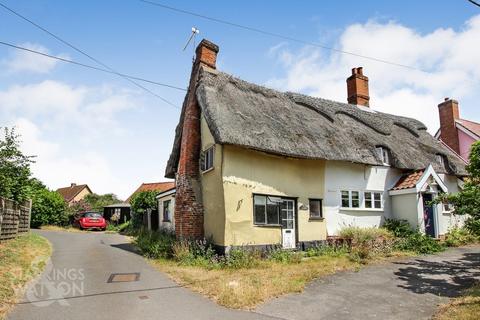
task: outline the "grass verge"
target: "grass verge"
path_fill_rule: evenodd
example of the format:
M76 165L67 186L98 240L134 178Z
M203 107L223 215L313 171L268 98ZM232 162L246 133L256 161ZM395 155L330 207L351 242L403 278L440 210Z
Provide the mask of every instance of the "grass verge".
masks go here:
M81 230L72 226L65 226L65 227L53 225L45 225L40 227L41 230L54 231L74 232L82 233L87 232L92 232L89 230Z
M47 239L33 233L30 233L20 236L15 239L10 240L0 243L0 319L4 319L6 314L19 297L25 284L37 275L44 269L46 262L51 254L51 246Z
M176 282L208 297L217 303L229 308L242 309L252 309L256 306L272 298L289 293L297 293L302 292L306 284L314 279L341 271L359 270L364 264L354 261L346 255L332 256L326 255L302 259L300 263L283 263L270 260L261 260L255 267L236 269L209 269L199 266L183 266L171 260L163 259L153 259L149 261L158 269L166 273ZM376 260L370 260L377 262L405 256L405 253L396 253L390 258L383 258Z
M480 282L465 292L465 294L461 297L453 299L447 304L440 306L440 307L437 313L433 318L435 320L475 320L479 319L480 313Z

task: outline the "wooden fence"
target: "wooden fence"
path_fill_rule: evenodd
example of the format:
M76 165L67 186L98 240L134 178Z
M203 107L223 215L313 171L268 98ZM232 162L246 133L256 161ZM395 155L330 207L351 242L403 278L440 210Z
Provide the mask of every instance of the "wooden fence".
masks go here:
M31 205L31 201L26 202L22 205L15 202L11 200L0 197L0 241L15 238L19 234L24 233L29 231L30 227Z

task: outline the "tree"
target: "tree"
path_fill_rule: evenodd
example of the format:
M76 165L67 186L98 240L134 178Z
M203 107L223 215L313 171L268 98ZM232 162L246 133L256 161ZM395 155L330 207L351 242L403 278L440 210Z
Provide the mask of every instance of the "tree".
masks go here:
M31 179L29 188L30 190L29 194L32 200L31 225L33 227L39 227L43 225L55 225L64 226L69 223L69 217L67 211L67 205L62 197L59 193L50 190L37 179Z
M454 213L458 215L467 215L469 216L466 221L466 228L471 232L480 236L480 141L478 141L472 145L470 153L469 162L466 168L470 176L466 179L462 190L456 194L445 194L438 197L434 202L452 203L455 209Z
M32 156L27 156L22 153L20 149L19 135L15 133L15 129L4 128L4 132L3 137L0 137L0 196L14 200L18 202L23 202L29 198L29 186L31 173L30 166L33 163Z
M133 215L132 224L136 227L140 227L142 220L143 215L148 209L152 209L152 210L157 208L157 202L156 197L159 193L155 191L143 191L137 193L132 197L130 201L131 207L131 211Z
M88 194L83 200L90 206L91 210L99 212L103 210L103 207L113 204L121 202L122 201L117 198L117 196L111 193L109 194L99 195L94 193L92 194Z

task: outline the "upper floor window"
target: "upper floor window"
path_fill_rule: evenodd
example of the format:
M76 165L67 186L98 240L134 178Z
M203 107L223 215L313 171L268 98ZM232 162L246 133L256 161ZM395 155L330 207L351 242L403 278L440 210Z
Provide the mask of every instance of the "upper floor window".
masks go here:
M309 199L310 219L319 219L323 218L322 201L322 199Z
M377 148L376 146L376 151L381 160L384 165L390 165L390 152L388 148L382 146L378 146Z
M213 168L214 160L214 150L215 150L214 146L213 146L203 151L202 152L200 158L200 163L201 171L204 172L209 170Z

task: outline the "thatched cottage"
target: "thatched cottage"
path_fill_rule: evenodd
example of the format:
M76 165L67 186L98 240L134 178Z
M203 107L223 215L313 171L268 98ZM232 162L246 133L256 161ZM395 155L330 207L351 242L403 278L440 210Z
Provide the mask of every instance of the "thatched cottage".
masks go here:
M408 219L413 225L435 237L443 235L456 220L447 206L430 206L429 202L438 192L456 192L461 184L461 178L466 175L464 161L450 149L430 135L422 123L414 119L378 112L369 106L368 80L361 68L355 68L347 81L348 104L294 93L276 91L244 81L216 70L217 45L203 39L197 49L189 86L182 110L171 155L166 170L166 177L176 179L173 220L176 236L194 238L211 237L216 245L224 249L247 245L261 246L279 244L286 248L306 246L334 235L344 226L380 226L386 218Z

